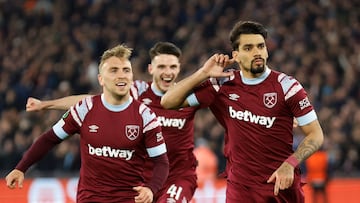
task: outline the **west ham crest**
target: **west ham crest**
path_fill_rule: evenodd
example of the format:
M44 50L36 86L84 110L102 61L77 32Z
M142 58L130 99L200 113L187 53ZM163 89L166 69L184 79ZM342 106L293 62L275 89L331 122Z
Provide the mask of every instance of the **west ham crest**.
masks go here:
M126 134L127 138L131 140L135 140L138 137L139 133L139 126L135 125L126 125Z
M273 92L274 93L265 93L263 96L263 101L264 105L268 108L272 108L276 105L277 101L277 93Z

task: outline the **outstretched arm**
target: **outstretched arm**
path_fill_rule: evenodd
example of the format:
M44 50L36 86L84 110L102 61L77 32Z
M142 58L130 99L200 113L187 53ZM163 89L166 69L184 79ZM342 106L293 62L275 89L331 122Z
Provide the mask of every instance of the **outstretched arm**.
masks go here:
M91 95L87 95L83 94L85 95L74 95L61 98L52 100L44 100L42 101L38 99L31 97L28 98L26 106L26 111L30 112L31 111L38 111L48 109L67 110L72 106L74 105L82 99Z
M227 55L221 54L215 54L208 59L202 67L193 74L179 82L168 90L161 100L161 104L164 108L169 109L174 109L182 107L188 106L188 103L186 102L186 98L194 88L202 82L210 77L229 77L234 73L228 72L223 72L224 68L228 65L234 62L234 60L229 58Z
M294 178L294 168L309 157L314 153L322 146L324 138L322 129L317 119L316 120L306 125L300 127L305 135L304 139L293 154L284 162L282 164L272 175L268 180L268 182L275 182L274 193L276 196L279 192L279 190L283 190L289 188L293 184Z
M28 168L41 159L52 149L63 140L58 137L57 137L53 130L51 129L38 138L26 152L23 157L17 165L14 170L13 170L6 176L5 181L6 179L6 184L10 189L14 189L16 187L16 183L18 183L19 188L23 188L24 174Z

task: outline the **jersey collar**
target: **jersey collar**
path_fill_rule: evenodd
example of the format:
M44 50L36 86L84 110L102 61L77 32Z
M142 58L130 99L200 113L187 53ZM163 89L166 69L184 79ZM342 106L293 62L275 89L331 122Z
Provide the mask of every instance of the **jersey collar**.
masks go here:
M164 94L162 91L158 90L154 82L154 80L151 84L151 88L155 95L162 97Z
M242 71L240 71L241 78L243 83L249 85L255 85L259 84L265 80L270 74L271 72L270 68L267 67L269 66L265 66L265 70L263 74L260 76L256 78L245 78L243 75Z
M119 105L113 105L107 102L104 97L104 94L101 94L101 100L106 109L107 109L114 112L119 112L124 110L132 103L133 99L133 98L134 97L130 96L128 101L123 104Z

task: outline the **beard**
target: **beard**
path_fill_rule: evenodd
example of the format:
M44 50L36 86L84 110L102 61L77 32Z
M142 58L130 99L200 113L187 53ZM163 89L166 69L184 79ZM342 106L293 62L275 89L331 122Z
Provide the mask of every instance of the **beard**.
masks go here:
M255 64L255 60L251 61L251 66L250 71L252 74L256 74L263 73L265 69L265 63L263 59L262 58L263 62L262 65L259 65Z

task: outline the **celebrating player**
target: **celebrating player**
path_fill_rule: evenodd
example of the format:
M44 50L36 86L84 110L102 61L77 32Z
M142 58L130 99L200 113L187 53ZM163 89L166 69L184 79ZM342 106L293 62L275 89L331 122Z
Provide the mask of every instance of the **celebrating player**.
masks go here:
M15 188L17 183L22 188L25 171L33 164L41 159L51 149L65 139L74 134L80 134L81 165L77 194L77 202L120 202L131 203L136 202L149 203L153 202L153 194L159 191L168 176L169 164L166 152L166 146L162 134L161 127L155 114L150 108L134 99L130 94L130 89L133 82L133 73L130 61L131 49L122 44L104 52L100 62L98 79L103 91L100 95L86 97L70 108L56 124L39 138L28 150L12 172L6 176L6 183L9 188ZM152 178L145 184L143 180L144 163L147 157L150 157L154 164Z
M180 64L181 50L174 44L167 42L158 42L150 49L149 54L152 62L148 66L148 70L152 77L152 81L148 82L136 80L131 89L131 93L134 98L150 107L157 115L161 125L164 138L166 139L167 150L170 166L169 176L161 190L155 196L156 202L174 202L185 203L191 200L197 187L196 167L197 163L193 153L194 145L194 120L195 112L200 108L196 107L190 107L177 110L168 110L163 108L160 104L161 98L168 89L174 85L180 71ZM35 111L45 109L66 109L87 95L76 95L53 100L41 101L34 98L29 98L26 107L27 111ZM152 161L147 161L146 165L149 170L144 171L145 177L151 177L152 169Z
M308 98L306 92L297 80L285 74L270 69L267 64L268 54L266 44L267 32L263 25L250 21L239 21L233 28L230 34L230 40L232 44L232 59L223 54L215 54L195 73L181 81L171 88L167 92L162 98L161 104L166 108L177 108L189 106L209 106L216 117L226 130L226 152L231 164L228 172L226 198L227 203L248 202L305 202L301 185L299 163L302 162L319 149L323 142L323 133L315 111ZM299 145L295 152L292 150L293 140L292 130L294 116L305 135L303 142ZM239 71L225 72L224 68L235 61L240 67Z

